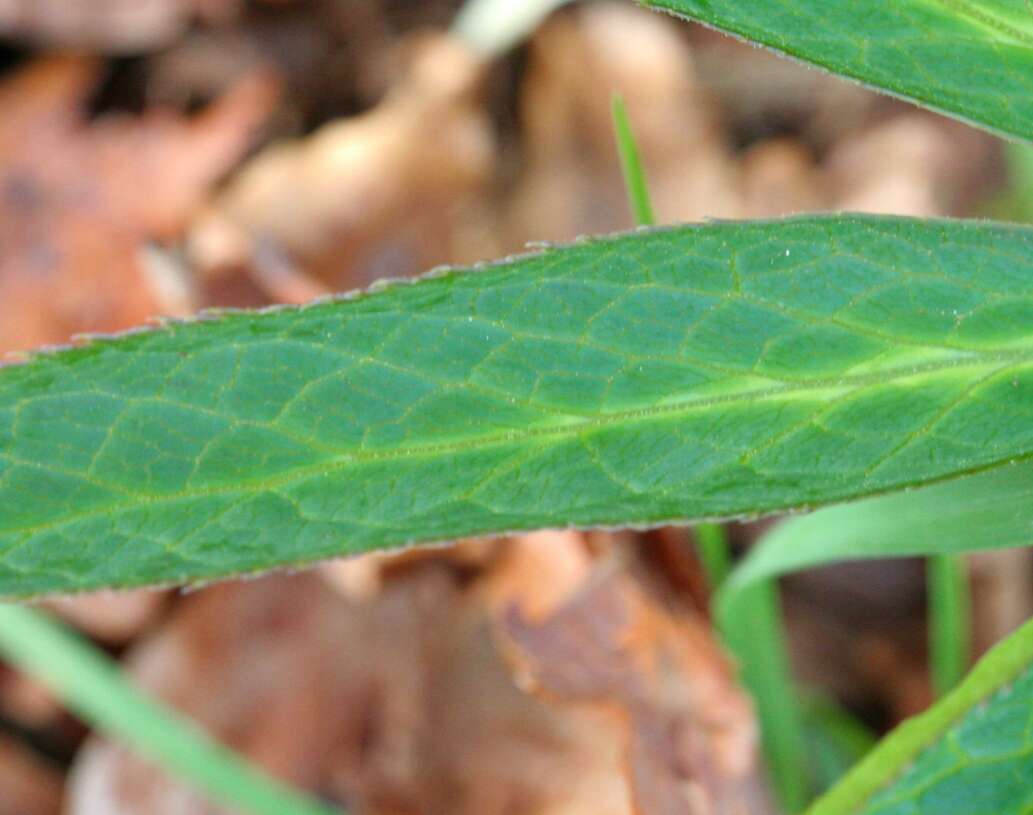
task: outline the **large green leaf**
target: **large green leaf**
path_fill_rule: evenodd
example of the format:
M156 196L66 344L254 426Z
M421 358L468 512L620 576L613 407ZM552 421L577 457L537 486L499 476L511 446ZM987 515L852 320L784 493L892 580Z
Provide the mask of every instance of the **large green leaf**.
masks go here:
M1007 135L1033 140L1033 10L1027 0L895 0L889 3L858 0L643 0L646 4L695 19L862 82Z
M839 784L809 810L809 815L1006 815L1029 813L1033 803L1033 620L990 652L956 690L925 713L905 722L855 767Z
M0 593L13 595L204 579L405 543L559 525L650 524L774 511L882 492L982 469L1033 454L1033 229L1003 225L864 217L811 217L785 221L694 226L599 239L471 271L453 271L346 300L264 313L230 314L67 350L0 371Z

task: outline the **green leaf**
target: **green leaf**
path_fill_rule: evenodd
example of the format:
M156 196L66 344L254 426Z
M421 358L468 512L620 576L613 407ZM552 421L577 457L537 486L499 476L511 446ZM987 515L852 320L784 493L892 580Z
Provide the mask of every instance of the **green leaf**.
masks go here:
M321 804L301 792L295 792L212 739L189 720L145 695L124 677L118 664L96 647L41 612L25 607L0 603L0 656L30 673L59 694L64 703L105 734L119 740L207 794L214 800L233 807L238 812L259 815L342 815L341 811Z
M924 713L905 722L878 745L843 780L809 810L809 815L929 815L1018 814L1029 812L1033 797L1029 782L1033 769L1033 730L1030 726L1033 702L1033 620L988 653L957 689Z
M778 749L772 741L786 736L768 733L774 727L785 729L800 719L787 718L790 697L776 689L792 687L783 642L764 633L778 624L760 616L755 599L759 592L774 592L774 577L831 562L910 555L933 555L934 570L946 566L943 583L952 583L958 578L948 559L957 554L982 549L1025 545L1033 541L1033 462L1025 461L910 491L856 501L785 520L764 536L734 571L715 600L715 612L723 633L746 668L742 677L756 699L767 750ZM953 684L967 657L966 610L948 609L933 614L933 650L938 685L943 689ZM943 585L930 591L932 602L956 601L967 596L955 586ZM772 600L767 616L779 613Z
M758 581L831 562L886 557L959 554L978 550L1024 546L1033 543L1033 462L1023 461L971 476L904 492L826 508L808 515L789 518L769 532L738 567L727 584L728 596Z
M615 93L611 99L611 107L618 152L620 158L627 195L636 226L652 226L656 223L645 173L640 154L622 96Z
M738 666L738 680L747 688L755 704L769 780L781 806L788 813L799 813L812 798L807 738L799 696L791 678L777 586L771 581L752 584L734 594L734 604L721 602L726 590L720 591L714 609L715 621L723 643L733 656Z
M1017 226L857 216L692 226L597 239L470 271L453 271L344 300L262 313L228 314L65 350L0 372L0 594L17 595L208 579L403 544L551 526L648 524L721 518L833 502L973 472L1033 455L1033 230Z
M685 0L642 0L648 5L689 17L901 97L1013 137L1033 140L1033 12L1027 0L899 0L877 3L866 0Z
M967 563L963 557L955 555L934 555L926 561L926 582L928 599L929 657L932 685L939 697L957 685L968 669L971 657L971 634L970 630L971 602Z
M820 696L808 694L801 699L804 729L816 784L820 791L825 791L846 774L849 770L875 747L877 740L870 730L853 716L831 700Z

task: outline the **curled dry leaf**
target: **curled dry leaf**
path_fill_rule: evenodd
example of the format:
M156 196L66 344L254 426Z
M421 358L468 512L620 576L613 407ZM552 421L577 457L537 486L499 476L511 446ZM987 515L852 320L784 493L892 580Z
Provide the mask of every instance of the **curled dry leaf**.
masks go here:
M488 121L476 98L482 63L460 43L444 35L427 35L409 43L410 67L380 105L365 115L329 123L304 140L274 145L252 159L191 232L191 255L196 265L213 276L246 266L262 269L271 259L320 278L334 289L363 287L379 277L412 274L439 263L464 259L448 240L456 229L457 212L475 203L494 167L494 145Z
M597 579L619 568L614 560L593 561L582 535L547 533L483 547L470 544L457 560L448 552L376 560L378 576L362 575L360 601L347 599L314 574L219 586L187 598L165 629L133 650L127 665L140 681L279 776L366 815L404 815L439 811L457 815L652 815L669 812L738 812L716 807L755 784L754 729L749 709L703 627L671 617L631 586L629 578ZM79 758L70 791L69 815L154 815L213 812L199 798L119 748L93 740ZM567 688L554 678L569 675L575 660L565 648L570 620L598 612L605 616L584 668L592 687ZM555 686L548 695L521 690L499 645L500 638L534 658L535 675ZM629 755L635 780L677 795L682 809L633 789ZM592 698L595 691L613 693L608 704ZM530 617L514 616L513 607L530 608ZM559 550L555 558L544 557L547 545Z
M150 111L139 117L106 117L90 123L82 109L98 78L98 65L80 58L54 58L36 62L0 85L0 220L0 349L8 351L67 341L75 333L126 329L166 310L144 273L141 254L146 241L173 238L213 184L241 155L268 114L276 93L276 82L265 75L248 77L196 117L185 119L172 111Z
M521 813L625 815L627 795L620 771L620 751L608 717L595 712L556 708L518 690L493 645L484 609L465 600L448 565L424 560L390 581L374 602L350 605L312 574L216 587L191 598L163 632L134 651L128 665L141 681L275 774L367 815L440 812L470 815ZM97 741L86 747L72 776L68 811L73 815L155 815L214 812L199 797L120 749Z
M550 698L591 703L619 710L627 728L627 750L634 812L644 815L674 815L678 813L762 813L769 807L755 772L757 739L752 709L734 683L731 668L717 646L703 617L665 609L625 573L596 572L568 602L542 621L531 621L517 605L511 606L501 624L512 645L508 650L524 683Z

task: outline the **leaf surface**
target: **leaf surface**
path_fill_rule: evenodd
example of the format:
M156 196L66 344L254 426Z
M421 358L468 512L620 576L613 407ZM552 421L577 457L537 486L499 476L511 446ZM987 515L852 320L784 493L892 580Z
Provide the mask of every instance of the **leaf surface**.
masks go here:
M336 302L270 312L229 314L85 345L0 370L0 594L18 595L206 579L404 544L543 527L650 524L764 513L858 497L986 469L1033 453L1033 229L1003 225L842 216L681 227L593 240L469 271L457 270Z
M1028 812L1033 804L1033 682L1033 620L988 653L956 690L924 713L905 722L880 743L843 780L809 810L807 815L946 815L980 813L1011 815Z
M648 5L689 17L904 98L1013 137L1033 140L1033 9L1026 0L897 0L891 3L876 3L860 0L642 0Z
M808 515L787 519L766 535L734 572L727 589L732 593L756 581L828 563L862 559L926 555L958 554L981 550L1033 545L1033 462L1025 461L919 489L825 508Z

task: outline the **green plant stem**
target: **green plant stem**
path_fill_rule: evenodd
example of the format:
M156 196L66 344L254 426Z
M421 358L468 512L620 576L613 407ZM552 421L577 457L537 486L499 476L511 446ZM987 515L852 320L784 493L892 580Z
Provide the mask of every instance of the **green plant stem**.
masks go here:
M162 767L203 790L215 801L251 815L331 815L338 812L288 788L248 763L238 755L215 742L197 726L151 699L127 681L116 664L83 639L41 613L24 606L0 604L0 655L15 666L31 674L48 686L71 708L100 731L120 741Z
M970 658L970 633L969 629L970 599L966 563L963 557L954 555L935 555L927 559L927 590L928 594L930 666L932 683L937 696L942 696L956 686L965 674Z
M655 220L645 175L639 152L622 97L618 94L614 94L612 100L612 113L618 149L627 193L633 216L638 226L650 226L655 224Z
M741 680L755 701L770 782L784 811L791 813L801 812L811 798L811 789L806 736L799 697L792 681L779 604L777 583L772 580L757 583L735 594L733 603L723 602L720 596L714 605L717 623L724 642L739 663Z
M711 593L717 592L723 584L732 569L732 560L730 548L724 527L719 524L701 524L695 528L698 555L704 570Z

